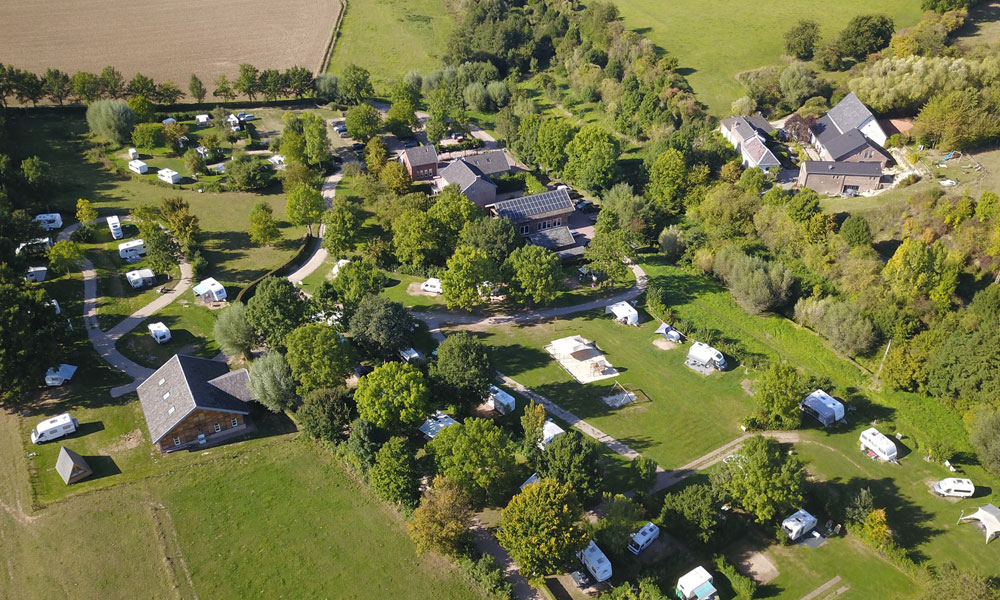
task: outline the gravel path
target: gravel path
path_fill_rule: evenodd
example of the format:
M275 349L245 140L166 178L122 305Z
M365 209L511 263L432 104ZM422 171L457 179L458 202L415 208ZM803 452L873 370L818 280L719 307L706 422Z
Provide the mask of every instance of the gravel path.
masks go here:
M318 232L319 242L314 251L307 261L294 272L286 278L295 286L306 277L310 275L316 270L321 267L328 256L328 251L321 245L322 237L325 232L325 225L321 224ZM334 198L337 185L343 176L342 169L326 178L322 185L321 192L326 202L327 209L332 208Z

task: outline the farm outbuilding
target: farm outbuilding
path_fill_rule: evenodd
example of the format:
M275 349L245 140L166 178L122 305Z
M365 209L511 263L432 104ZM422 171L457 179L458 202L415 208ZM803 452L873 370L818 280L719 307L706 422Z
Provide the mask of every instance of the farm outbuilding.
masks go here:
M441 411L437 411L425 420L418 428L427 440L432 440L446 427L458 424L456 420Z
M93 474L93 471L84 458L75 452L65 447L61 447L56 464L56 471L67 485L77 482Z
M128 168L132 171L138 174L144 174L148 172L148 167L144 161L135 159L129 161Z
M225 288L218 281L213 278L208 278L195 285L192 292L204 302L214 302L226 300L227 296Z
M975 522L985 535L987 544L1000 535L1000 510L994 504L988 504L981 507L974 513L968 516L962 516L959 522Z
M821 389L817 389L801 401L800 410L816 419L825 426L829 426L844 419L845 411L843 404L829 395Z
M865 430L861 433L859 438L861 449L867 453L870 457L879 459L884 461L895 462L897 458L897 448L894 442L890 438L879 432L876 428L872 427Z
M607 306L605 310L605 314L613 314L616 321L627 325L638 326L639 322L639 315L637 310L627 302L623 301Z
M168 168L164 168L159 170L157 174L158 179L167 183L173 184L177 184L181 181L181 177L178 172Z

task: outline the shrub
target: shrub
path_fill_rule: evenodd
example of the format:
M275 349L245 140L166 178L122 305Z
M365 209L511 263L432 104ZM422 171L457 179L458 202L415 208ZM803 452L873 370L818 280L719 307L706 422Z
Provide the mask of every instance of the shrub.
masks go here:
M128 143L131 139L131 133L136 124L137 120L135 113L128 106L125 102L118 100L100 100L90 105L87 110L86 115L87 122L91 132L107 139L116 144L122 145Z
M729 287L735 301L747 311L756 314L782 306L789 300L794 279L790 271L780 263L770 263L758 257L750 257L732 246L719 252L715 258L713 270Z
M719 572L723 574L728 580L734 592L736 593L739 600L752 600L756 594L757 588L756 582L752 579L741 574L721 555L715 555L714 560L715 564Z

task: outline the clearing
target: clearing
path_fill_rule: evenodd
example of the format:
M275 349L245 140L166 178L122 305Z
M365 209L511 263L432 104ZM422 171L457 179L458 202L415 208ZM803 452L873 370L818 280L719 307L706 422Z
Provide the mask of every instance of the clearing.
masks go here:
M199 75L211 95L214 80L219 74L236 75L240 63L251 63L259 69L272 68L282 69L299 65L317 73L341 8L339 0L221 0L208 6L199 0L169 0L151 3L138 3L125 0L86 0L70 3L54 0L14 0L4 4L4 18L0 20L0 39L4 40L4 62L42 75L48 67L73 73L82 70L99 73L107 64L116 67L128 81L138 71L158 82L171 80L186 92L191 72Z

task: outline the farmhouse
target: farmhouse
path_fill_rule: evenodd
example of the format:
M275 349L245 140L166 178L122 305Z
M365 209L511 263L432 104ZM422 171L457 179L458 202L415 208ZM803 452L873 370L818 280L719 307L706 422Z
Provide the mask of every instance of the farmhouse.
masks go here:
M828 152L830 143L854 129L882 148L886 144L887 136L872 113L853 92L846 96L823 117L816 122L813 128L812 143L822 154Z
M780 167L780 161L767 146L765 142L772 127L768 121L758 115L750 117L736 116L723 120L720 126L720 132L741 154L744 167L758 167L765 170L772 167Z
M495 218L508 218L519 232L526 238L533 233L553 228L564 226L575 210L567 189L557 189L539 194L498 202L490 207L491 213Z
M821 155L824 160L840 162L874 162L879 164L883 170L892 160L891 156L880 146L874 143L855 128L846 133L829 140L822 150Z
M821 194L841 195L854 196L874 191L881 188L882 168L879 162L841 162L819 161L806 161L802 163L797 183L800 188L809 188Z
M457 159L441 170L440 174L444 186L451 185L456 185L461 193L479 207L483 208L495 202L497 186L485 173L476 166L463 159Z
M562 261L568 261L583 256L587 245L578 241L573 232L568 226L559 226L532 233L527 237L531 244L540 246L550 250Z
M138 394L153 445L163 453L195 445L204 445L246 430L248 410L246 403L252 399L249 390L249 374L246 368L230 372L226 363L178 354L171 358L138 387Z
M77 482L93 474L93 471L84 458L75 452L65 447L61 447L56 464L56 471L67 485Z
M433 145L428 144L405 149L401 155L400 160L413 180L428 179L438 176L438 157L436 149Z
M483 173L488 176L503 174L511 170L511 166L504 151L500 150L493 150L487 152L466 156L461 159L465 162L477 168Z

